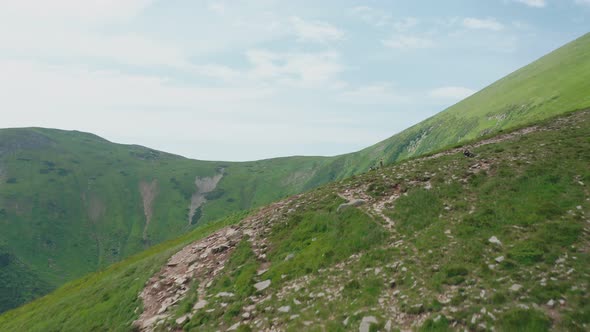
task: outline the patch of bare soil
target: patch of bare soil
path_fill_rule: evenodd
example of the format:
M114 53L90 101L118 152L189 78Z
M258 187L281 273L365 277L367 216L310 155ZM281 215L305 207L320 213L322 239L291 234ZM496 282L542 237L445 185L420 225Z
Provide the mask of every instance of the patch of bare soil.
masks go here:
M142 197L143 204L146 221L143 232L143 238L144 242L148 242L148 236L147 231L153 215L153 203L158 193L158 181L155 179L150 182L141 181L139 185L139 190Z
M87 209L87 213L90 220L94 223L98 222L100 218L104 216L106 209L105 205L99 197L92 193L83 193L82 197Z
M205 195L215 190L219 182L223 178L224 172L222 168L221 172L211 177L196 177L195 180L196 191L191 198L191 202L189 206L188 223L190 225L195 214L197 209L203 205L207 200Z

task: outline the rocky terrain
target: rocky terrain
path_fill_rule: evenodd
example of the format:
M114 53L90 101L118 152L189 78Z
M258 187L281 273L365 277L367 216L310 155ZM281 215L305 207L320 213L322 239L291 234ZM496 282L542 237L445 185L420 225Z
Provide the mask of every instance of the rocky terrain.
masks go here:
M307 330L410 331L415 329L444 330L587 330L589 308L588 304L590 231L590 191L586 185L590 178L590 140L590 112L586 111L536 126L529 127L375 171L302 195L295 196L262 209L233 226L227 227L187 246L170 258L167 264L147 282L140 296L144 304L142 314L134 324L142 331L177 330L251 330L260 331ZM346 222L365 225L357 235ZM469 158L463 154L465 148L474 153Z

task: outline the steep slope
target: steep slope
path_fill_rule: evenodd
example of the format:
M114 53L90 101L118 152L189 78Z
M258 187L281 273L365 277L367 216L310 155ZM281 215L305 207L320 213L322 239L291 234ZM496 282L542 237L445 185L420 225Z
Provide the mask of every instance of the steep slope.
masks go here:
M590 107L590 33L589 33L503 78L477 93L440 113L375 145L358 152L337 158L319 172L312 183L321 183L328 179L340 179L368 169L370 165L377 165L381 158L388 163L431 152L442 148L544 119L560 114Z
M465 157L459 148L400 163L323 187L306 194L294 196L259 210L242 219L238 217L213 224L95 274L69 284L54 293L0 316L1 331L129 330L133 323L141 330L183 329L189 331L243 330L279 331L288 330L386 330L415 328L426 331L464 330L533 331L558 330L585 331L590 323L590 307L587 298L590 276L590 168L590 111L582 111L469 144L476 157Z
M313 173L313 168L319 166L321 158L294 158L293 162L281 160L245 164L196 161L142 147L114 144L91 134L43 129L5 129L0 132L0 257L10 257L11 264L0 264L0 272L4 277L0 283L0 310L12 308L38 296L64 283L101 268L148 247L184 233L201 224L302 191L303 185L297 181L289 181L289 175L303 170ZM25 279L19 270L29 271Z
M590 106L590 33L499 81L449 109L391 138L359 152L331 158L313 157L292 157L241 163L195 161L142 147L114 144L91 134L34 128L0 130L0 227L0 257L10 257L11 264L0 265L0 274L7 276L0 285L0 311L20 304L70 280L99 269L148 247L187 232L195 227L239 211L261 206L283 197L313 189L329 182L364 172L381 159L388 163L431 152L455 144L523 125L558 114L570 112Z

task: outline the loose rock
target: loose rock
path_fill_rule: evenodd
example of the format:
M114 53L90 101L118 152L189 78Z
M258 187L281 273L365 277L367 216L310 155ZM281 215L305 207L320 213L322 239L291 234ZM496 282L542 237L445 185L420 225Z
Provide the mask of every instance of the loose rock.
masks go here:
M267 280L254 284L254 286L258 291L262 291L269 287L271 283L271 280Z
M364 316L362 320L359 327L359 332L369 332L371 324L376 324L378 323L377 319L373 316Z
M493 236L488 239L488 240L490 243L495 244L501 246L502 244L500 240L495 236Z

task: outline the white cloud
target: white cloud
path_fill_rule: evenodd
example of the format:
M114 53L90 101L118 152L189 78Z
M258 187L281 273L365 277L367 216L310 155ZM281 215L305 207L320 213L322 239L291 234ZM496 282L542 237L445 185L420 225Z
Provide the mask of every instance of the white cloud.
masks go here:
M99 59L106 59L121 64L140 65L163 65L177 67L188 66L187 56L182 49L148 37L136 34L122 33L114 35L104 35L68 29L60 29L56 28L47 30L25 30L15 33L11 30L0 29L0 52L14 56L27 56L31 54L40 57L62 57L73 58L77 57Z
M431 39L427 38L413 36L407 35L398 35L382 41L380 42L385 46L389 48L406 50L411 49L422 49L434 47L435 43Z
M545 0L513 0L513 1L524 4L527 6L537 8L543 8L547 5ZM578 1L580 0L576 0Z
M226 10L226 8L225 4L219 1L213 1L208 3L207 8L213 12L217 14L224 14Z
M390 27L397 31L402 32L414 27L418 24L419 20L414 17L407 17L399 19L394 19L393 16L386 11L367 6L358 6L350 9L350 12L364 22L379 28Z
M193 16L176 13L179 28L164 24L160 27L152 27L150 20L160 20L150 16L148 20L142 14L155 0L138 0L118 1L112 0L82 1L70 0L40 1L28 0L18 1L0 0L0 54L4 57L16 58L23 57L49 58L71 63L94 63L98 61L137 66L160 66L185 67L196 57L230 50L238 52L262 43L290 36L294 32L286 17L282 17L268 10L268 1L258 0L229 4L220 0L206 2L210 10L196 11ZM212 15L211 10L221 15Z
M412 17L408 17L397 21L393 24L394 28L398 31L405 31L416 26L419 22L417 18Z
M2 20L26 17L37 23L40 21L52 21L57 22L65 20L71 20L88 23L95 23L105 21L120 20L133 18L143 10L152 4L155 0L104 0L90 1L68 0L53 0L49 2L42 2L35 0L21 0L17 1L7 0L0 0L0 17Z
M497 21L496 19L492 18L481 19L475 18L465 18L462 23L464 27L471 29L482 29L486 30L499 31L504 29L504 25Z
M445 86L447 87L442 87L434 89L435 90L430 91L429 95L434 98L443 99L461 100L468 97L476 92L475 90L469 88L454 86Z
M337 76L344 70L344 66L340 62L340 55L335 52L301 53L283 53L264 50L251 50L246 53L248 59L252 65L252 69L248 73L250 78L256 80L260 80L275 84L282 84L295 85L301 87L314 87L321 86L329 88L336 87L342 83L338 81Z
M367 6L358 6L351 9L350 12L355 16L356 16L365 22L374 26L378 27L382 27L388 25L393 21L392 16L388 13L382 10L377 9Z
M37 109L42 114L62 109L69 111L75 110L75 114L88 113L120 109L157 109L170 110L203 107L218 107L226 103L236 103L264 98L271 94L273 90L252 84L250 87L223 87L215 88L192 85L175 85L165 77L126 74L107 70L92 70L85 67L61 66L53 66L27 61L0 61L0 70L3 74L3 79L0 84L0 98L3 108L16 112Z
M344 39L344 32L334 26L324 22L315 21L313 22L304 20L298 17L291 17L290 22L291 23L298 41L323 43L331 41L338 41Z

